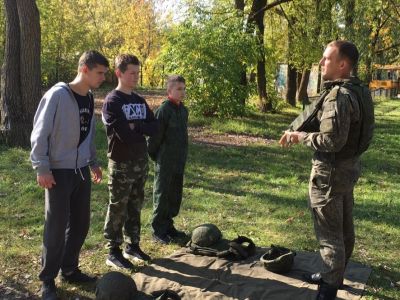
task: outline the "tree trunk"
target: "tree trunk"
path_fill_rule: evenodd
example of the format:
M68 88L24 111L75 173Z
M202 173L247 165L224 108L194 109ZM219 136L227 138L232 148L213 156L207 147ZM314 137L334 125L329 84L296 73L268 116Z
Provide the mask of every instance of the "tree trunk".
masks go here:
M294 106L296 105L296 101L297 81L297 69L292 65L288 65L287 83L286 96L286 100L290 105Z
M1 75L1 104L0 108L1 110L0 127L2 138L7 142L20 139L19 134L20 132L19 125L22 121L22 117L21 113L23 109L21 101L19 68L20 64L20 37L19 20L16 0L4 0L6 23L5 48L4 58Z
M248 23L253 24L257 26L257 38L259 47L261 54L259 59L257 63L257 86L259 97L259 107L262 112L264 112L272 110L272 104L268 98L266 86L265 56L264 47L264 30L265 28L264 23L264 19L265 11L263 8L267 5L267 0L254 0L252 6L251 11L249 17Z
M373 73L372 66L372 58L369 56L367 56L365 60L365 70L366 76L365 81L368 83L370 83L372 79L372 71Z
M239 73L240 79L239 84L242 86L240 87L246 90L248 82L247 84L246 68L247 68L246 64L242 64L240 74ZM244 0L235 0L235 10L236 8L239 12L239 13L243 15L244 13L245 4ZM245 96L242 97L242 98L238 100L240 104L244 107L245 106L247 97Z
M41 96L40 46L40 33L39 12L34 0L5 0L6 24L6 31L5 54L2 70L1 79L1 109L0 128L2 137L9 146L29 146L29 139L32 128L33 117L39 100Z
M35 1L17 0L18 13L20 22L20 38L21 44L20 51L20 77L22 104L24 108L24 123L26 130L24 131L30 135L32 128L32 121L39 101L41 97L41 65L40 61L41 39L39 12L37 7Z
M235 0L235 7L236 9L242 11L243 13L245 6L245 1L243 0Z
M348 0L344 2L345 4L345 8L344 6L345 12L345 27L346 39L351 40L353 40L354 34L354 30L353 26L355 11L355 0Z
M300 84L299 84L297 93L296 98L297 101L302 103L303 107L305 107L305 105L309 104L309 100L307 90L310 74L311 70L307 69L303 70L301 79Z

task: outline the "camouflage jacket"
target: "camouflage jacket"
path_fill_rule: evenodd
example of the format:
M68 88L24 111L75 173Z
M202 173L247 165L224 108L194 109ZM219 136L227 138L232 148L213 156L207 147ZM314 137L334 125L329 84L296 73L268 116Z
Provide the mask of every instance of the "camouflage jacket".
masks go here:
M317 113L317 118L319 125L319 132L308 132L305 136L303 143L315 151L314 158L323 161L333 161L336 152L337 155L350 141L349 137L361 119L361 114L359 104L355 95L349 90L340 85L344 82L351 83L353 79L330 81L324 83L324 88L326 96L322 99L322 105Z
M177 105L166 99L159 108L155 112L155 117L160 121L160 129L157 135L149 138L148 143L148 151L149 155L156 163L156 168L167 168L169 171L177 173L183 173L188 151L188 133L187 129L188 117L188 110L183 104Z

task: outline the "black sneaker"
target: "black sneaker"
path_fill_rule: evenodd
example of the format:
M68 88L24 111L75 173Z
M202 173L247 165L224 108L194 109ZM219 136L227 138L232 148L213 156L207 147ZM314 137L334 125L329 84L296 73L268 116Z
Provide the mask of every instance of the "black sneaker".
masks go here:
M171 238L166 234L159 235L154 233L152 235L154 241L158 243L166 245L170 243L171 242Z
M173 226L167 231L167 233L170 237L174 239L177 238L177 239L182 238L186 238L187 236L185 232L178 230Z
M127 259L132 259L135 261L150 261L151 259L152 258L141 250L138 244L128 244L125 249L123 253L123 256Z
M45 300L56 300L58 299L56 293L56 288L54 280L51 280L43 282L41 291L42 293L42 299Z
M334 287L324 283L323 283L319 285L318 292L316 299L317 300L335 300L337 294L338 288Z
M131 269L134 267L132 263L129 260L125 259L122 253L121 249L117 248L113 248L115 249L111 249L106 261L106 265L119 269Z
M305 281L312 284L316 284L318 285L323 283L323 282L322 278L321 273L317 272L319 273L306 273L302 274L302 277L304 280Z
M61 275L61 279L69 283L87 283L94 282L98 279L97 278L96 276L90 276L86 274L82 273L82 271L81 270L77 268L76 270L71 273L67 274L63 273Z
M319 273L306 273L302 274L302 276L303 280L309 283L314 284L320 285L325 283L322 278L322 277L321 273L317 272ZM342 283L339 287L339 289L344 289L346 286Z

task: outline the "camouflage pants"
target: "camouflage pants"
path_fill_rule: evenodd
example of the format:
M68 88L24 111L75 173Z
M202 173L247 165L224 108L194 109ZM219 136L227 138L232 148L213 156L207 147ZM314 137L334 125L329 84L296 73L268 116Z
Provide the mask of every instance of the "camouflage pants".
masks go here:
M108 248L118 247L123 243L124 239L126 243L132 244L139 243L140 239L141 219L141 211L144 200L144 187L148 172L148 162L146 157L145 159L135 160L124 162L116 162L110 159L108 164L109 174L109 179L108 183L109 189L109 202L104 229L104 236L108 242L107 245Z
M160 235L166 234L174 225L173 217L174 219L179 213L182 200L183 184L183 179L184 175L181 173L176 174L172 172L166 167L160 167L156 165L154 178L153 195L153 209L152 224L153 233Z
M360 173L360 166L358 160L350 160L334 166L318 161L314 161L311 173L309 190L310 196L310 203L314 224L315 233L320 246L320 253L322 260L322 267L321 272L323 280L330 285L338 287L342 284L345 268L350 258L354 248L355 239L352 210L354 202L353 191Z

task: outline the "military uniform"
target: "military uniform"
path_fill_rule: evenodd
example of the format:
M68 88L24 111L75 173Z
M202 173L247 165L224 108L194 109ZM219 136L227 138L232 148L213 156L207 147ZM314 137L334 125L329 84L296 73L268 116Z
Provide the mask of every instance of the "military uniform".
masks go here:
M353 190L360 174L360 165L358 149L359 145L363 114L356 93L343 85L345 82L349 88L354 83L359 83L358 79L352 78L351 79L326 82L324 86L325 90L316 117L318 128L315 132L307 132L304 138L303 143L315 151L312 161L312 167L309 185L309 204L312 210L315 232L320 245L320 252L323 264L321 273L323 281L332 286L339 287L342 283L346 265L353 251L355 239L352 212L354 200Z
M155 161L155 172L153 192L153 209L152 227L154 234L161 236L167 234L173 227L173 218L177 216L179 212L182 199L183 181L183 177L188 149L188 134L187 130L188 116L188 109L181 103L177 105L166 99L154 114L160 123L160 129L157 135L151 137L148 141L148 149L150 157Z

